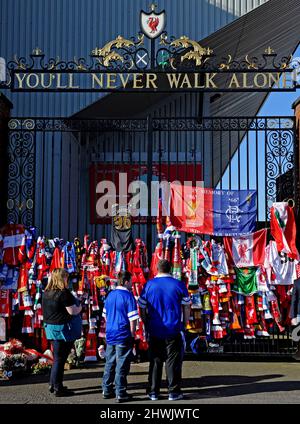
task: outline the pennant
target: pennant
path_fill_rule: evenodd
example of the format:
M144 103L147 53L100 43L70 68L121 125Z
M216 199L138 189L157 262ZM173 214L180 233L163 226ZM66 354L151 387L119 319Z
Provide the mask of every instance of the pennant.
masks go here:
M271 220L270 219L271 234L276 242L278 251L286 253L291 258L297 259L299 255L296 246L296 227L294 213L293 208L289 206L287 202L275 202L270 210Z
M258 231L251 234L239 237L223 237L224 245L225 249L228 254L230 262L239 268L263 265L265 258L265 251L267 231L266 228L262 230Z

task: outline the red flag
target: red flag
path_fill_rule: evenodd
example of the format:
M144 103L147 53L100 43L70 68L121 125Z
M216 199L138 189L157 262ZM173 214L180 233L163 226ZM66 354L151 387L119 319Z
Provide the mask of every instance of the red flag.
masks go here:
M156 226L158 235L159 235L163 233L163 225L162 208L162 198L159 198L158 203L158 211L156 221Z
M157 274L157 264L159 260L163 259L163 243L162 238L159 238L159 240L157 244L153 255L152 256L150 268L150 272L149 277L150 279L154 278Z
M265 228L252 234L238 237L223 237L226 252L228 253L230 262L237 267L241 267L258 266L264 264L265 256L266 239L267 231Z
M283 252L287 254L290 258L297 259L298 257L298 252L296 246L296 229L294 213L293 208L289 206L287 202L275 202L271 208L270 212L271 216L270 226L271 228L271 233L276 242L278 252Z
M204 211L213 211L213 203L212 190L206 189L206 190L200 187L184 186L171 183L170 188L170 220L177 230L198 234L207 233L213 233L213 216L208 216Z

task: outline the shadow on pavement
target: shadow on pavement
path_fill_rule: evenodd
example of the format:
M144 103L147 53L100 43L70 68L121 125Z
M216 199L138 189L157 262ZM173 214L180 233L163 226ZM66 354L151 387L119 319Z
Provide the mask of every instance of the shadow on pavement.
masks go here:
M235 386L222 387L206 389L201 388L197 389L183 389L183 393L185 394L185 399L217 398L237 396L262 393L280 392L300 390L300 381L280 381L276 382L256 383L233 385Z
M36 384L45 383L49 381L49 375L35 375L31 374L29 375L25 375L21 376L21 375L12 380L0 380L0 387L6 387L16 385L26 385L31 384L29 385ZM76 373L65 372L64 377L65 382L69 381L87 379L98 379L98 380L102 379L103 374L103 370L102 368L97 371L90 371L89 372L87 368L79 369L75 369ZM148 375L148 371L139 371L137 372L130 372L130 375L135 376L144 375Z
M280 378L284 376L283 374L265 374L263 375L252 376L238 375L218 375L202 376L198 378L183 378L182 383L182 388L192 387L215 386L224 385L228 385L245 384L263 380L266 380Z

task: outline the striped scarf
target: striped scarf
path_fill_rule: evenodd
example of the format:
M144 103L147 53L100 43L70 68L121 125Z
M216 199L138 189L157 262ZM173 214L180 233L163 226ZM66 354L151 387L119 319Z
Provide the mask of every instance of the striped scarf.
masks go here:
M63 248L63 259L64 267L70 275L70 273L72 273L76 272L77 267L76 260L75 248L73 243L69 242L67 242Z

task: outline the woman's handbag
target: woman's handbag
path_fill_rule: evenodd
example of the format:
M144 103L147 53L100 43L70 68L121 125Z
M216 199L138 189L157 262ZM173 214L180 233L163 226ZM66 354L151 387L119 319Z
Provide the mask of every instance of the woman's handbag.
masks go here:
M44 323L44 326L46 334L46 338L49 340L62 340L67 342L70 341L74 341L81 338L82 326L82 319L80 314L73 316L71 320L67 323L63 324L50 324Z

